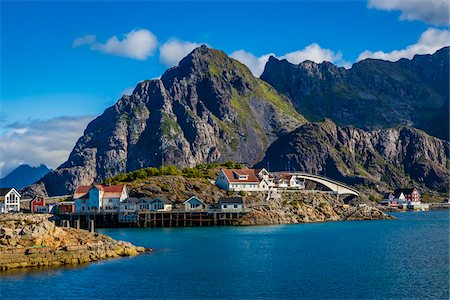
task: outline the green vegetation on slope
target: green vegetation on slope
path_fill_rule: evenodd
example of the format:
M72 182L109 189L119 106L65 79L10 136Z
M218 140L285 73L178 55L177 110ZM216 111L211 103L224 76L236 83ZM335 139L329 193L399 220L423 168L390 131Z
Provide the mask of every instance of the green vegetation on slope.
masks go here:
M214 179L217 174L217 169L220 168L235 169L233 168L239 169L244 168L242 164L231 161L219 163L200 164L192 168L186 167L180 170L176 166L172 165L162 167L158 168L151 167L139 169L132 172L126 173L122 173L110 178L106 179L102 184L117 184L121 182L130 182L141 179L145 179L149 177L168 175L181 175L188 178L197 178Z

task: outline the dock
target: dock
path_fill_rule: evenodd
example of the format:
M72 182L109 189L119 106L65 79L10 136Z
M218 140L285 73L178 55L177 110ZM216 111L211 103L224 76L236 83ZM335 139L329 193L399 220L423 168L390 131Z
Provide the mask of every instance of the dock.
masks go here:
M68 226L76 228L89 228L90 221L93 221L95 228L141 227L139 228L164 227L191 227L214 226L228 226L235 225L239 220L243 216L252 210L235 211L209 210L187 211L182 210L162 211L147 211L125 214L117 213L77 213L57 215L56 222L60 225Z

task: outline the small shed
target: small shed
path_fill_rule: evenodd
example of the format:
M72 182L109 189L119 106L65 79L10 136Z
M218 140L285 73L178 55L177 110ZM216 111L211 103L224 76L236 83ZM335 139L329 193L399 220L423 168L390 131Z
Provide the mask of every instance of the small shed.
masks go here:
M193 196L191 197L185 201L184 202L185 210L188 211L194 211L206 209L207 206L206 205L202 200L195 196Z
M244 209L244 205L242 197L230 197L228 198L221 198L218 200L218 204L219 208L220 209L224 212L242 212Z
M149 210L154 211L171 211L172 209L172 201L162 197L156 197L152 199L151 199L149 203Z

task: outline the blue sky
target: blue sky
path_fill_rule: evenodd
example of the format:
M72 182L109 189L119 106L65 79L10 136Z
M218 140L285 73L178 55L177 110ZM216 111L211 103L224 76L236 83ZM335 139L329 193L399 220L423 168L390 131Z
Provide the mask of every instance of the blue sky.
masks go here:
M132 2L85 1L71 2L31 2L1 1L1 75L0 140L19 143L32 124L49 122L69 116L71 127L74 119L79 118L80 125L73 136L80 136L88 121L114 103L123 93L127 93L140 81L157 77L193 47L203 43L226 52L249 66L256 76L260 73L269 54L298 63L304 59L329 60L348 68L354 62L367 56L393 60L422 52L433 52L436 48L449 43L448 14L440 5L448 6L445 1L438 0L434 8L425 1L410 0L411 6L400 0L359 1L221 2L188 2L156 2L152 1ZM5 173L15 165L24 162L39 164L40 155L16 157L14 147L0 150L0 168ZM42 161L54 167L63 162L72 147L61 152L57 159ZM129 33L136 34L132 43L122 43ZM106 45L107 40L115 36L117 40Z

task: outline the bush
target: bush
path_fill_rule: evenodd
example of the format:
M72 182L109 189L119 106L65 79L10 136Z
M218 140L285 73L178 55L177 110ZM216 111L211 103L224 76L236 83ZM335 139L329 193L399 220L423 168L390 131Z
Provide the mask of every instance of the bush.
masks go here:
M173 165L168 165L170 166L160 167L159 171L160 175L181 175L181 172Z
M158 176L160 175L160 171L156 168L152 167L149 167L144 169L148 177L153 176Z
M204 171L202 171L196 167L197 168L187 168L187 167L182 170L182 175L189 178L204 178L205 176L203 172Z

